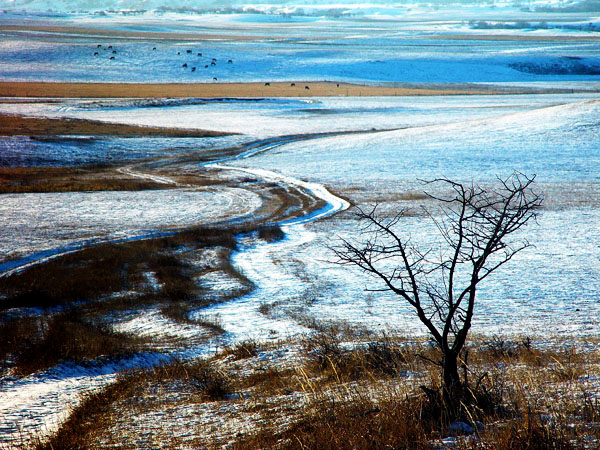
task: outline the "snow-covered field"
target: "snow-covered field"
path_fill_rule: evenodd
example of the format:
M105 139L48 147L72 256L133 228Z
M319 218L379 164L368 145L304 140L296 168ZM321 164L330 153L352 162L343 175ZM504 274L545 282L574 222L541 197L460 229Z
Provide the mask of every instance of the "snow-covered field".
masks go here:
M0 42L0 78L7 80L167 82L212 82L215 76L220 82L280 80L333 80L366 83L401 82L419 83L564 82L597 82L600 71L600 43L595 37L600 29L599 12L540 12L540 7L553 5L530 2L530 9L508 4L442 7L410 5L329 4L315 1L308 7L285 8L275 4L229 10L222 4L184 1L180 4L165 4L167 10L157 10L156 2L115 2L115 12L104 2L33 2L0 1L0 24L71 25L92 29L91 35L67 39L61 32L4 30ZM145 40L135 36L129 39L94 34L93 29L122 31L127 33L165 32L186 37L185 41L157 36ZM19 12L21 8L38 11L38 15ZM64 14L73 11L83 11L77 14Z
M347 199L364 206L380 202L384 211L419 204L423 180L444 177L487 185L515 170L533 175L546 200L538 222L521 232L534 245L482 286L472 331L481 335L525 335L540 341L561 337L584 340L596 336L600 320L600 69L599 11L567 10L570 3L530 2L526 11L508 4L433 9L418 5L366 4L289 6L279 4L242 6L235 2L223 6L227 15L199 2L174 1L165 11L161 2L37 2L0 0L0 80L182 82L278 80L341 80L365 83L476 83L568 89L555 94L415 97L210 100L128 100L0 101L0 112L44 117L89 119L130 124L204 129L240 133L236 136L200 139L57 137L46 139L0 137L0 167L96 164L124 165L158 157L168 160L198 151L213 151L286 135L296 136L241 159L224 161L226 171L262 181L292 186L326 201L331 209L281 224L287 236L274 244L243 236L232 263L257 286L249 295L193 313L219 318L228 344L248 339L273 340L309 332L303 320L344 322L381 331L399 331L411 337L426 334L410 309L390 295L363 291L374 282L360 273L334 265L329 247L340 237L356 237L357 224L349 212L327 215L347 209ZM91 240L119 240L187 226L249 218L264 202L254 191L230 185L135 192L0 194L0 261L68 247ZM120 369L152 364L162 357L153 354L112 366L89 369L66 365L21 380L7 379L0 383L0 432L17 440L26 434L51 431L79 394L107 384ZM85 35L69 37L59 31L26 31L3 27L24 21L31 25L83 27L132 32L209 33L210 41ZM146 336L192 339L201 329L173 323L154 310L119 323L115 328ZM424 215L416 214L402 221L402 230L426 246L436 232ZM303 134L359 130L363 133L302 138ZM220 343L213 341L183 356L202 355ZM110 9L149 9L136 15ZM115 60L108 60L108 44L117 49ZM195 73L181 67L183 62L199 66ZM184 162L201 171L204 162ZM205 279L218 289L220 279Z

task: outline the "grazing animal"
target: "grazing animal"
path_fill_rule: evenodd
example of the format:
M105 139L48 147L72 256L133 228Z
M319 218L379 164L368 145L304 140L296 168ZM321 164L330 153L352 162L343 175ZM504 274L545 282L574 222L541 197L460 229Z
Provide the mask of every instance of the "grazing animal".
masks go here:
M297 85L295 83L290 83L292 84L289 86L294 87Z
M201 57L202 55L202 53L196 53L198 54L196 55Z
M217 78L215 77L212 78L214 79L212 80L217 81Z
M340 86L340 84L338 82L337 85L338 89Z
M110 60L114 60L115 58L116 57L112 56L111 55Z
M208 68L210 66L206 65L205 64L204 68Z
M98 52L94 52L94 56L98 56L100 54Z
M188 67L187 63L184 63L182 66L182 67L187 68Z
M178 50L177 55L180 55L180 52Z
M310 87L309 86L305 86L305 90L310 90Z
M216 66L216 64L213 60L213 62L211 62L211 66Z
M114 50L113 49L112 54L116 54L117 52L118 51Z
M191 70L193 72L195 72L196 71L196 67L192 67Z
M102 45L101 44L97 44L97 47L95 48L101 48Z
M230 58L227 63L230 64L234 63L233 62Z
M187 53L190 54L192 53L192 50L186 50Z
M268 81L266 84L265 82L265 86L270 86L270 84Z
M212 58L212 62L217 62L217 59L216 58Z
M106 48L111 49L112 49L112 45L110 45Z
M152 49L153 51L156 50L156 47L153 47Z

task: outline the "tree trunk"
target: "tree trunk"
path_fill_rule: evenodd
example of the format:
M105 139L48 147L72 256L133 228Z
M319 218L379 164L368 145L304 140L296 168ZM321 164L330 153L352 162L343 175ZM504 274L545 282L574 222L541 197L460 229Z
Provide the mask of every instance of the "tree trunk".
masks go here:
M458 355L452 351L448 351L443 354L442 362L443 388L443 396L447 411L451 416L455 415L459 409L463 394L463 386L458 371Z

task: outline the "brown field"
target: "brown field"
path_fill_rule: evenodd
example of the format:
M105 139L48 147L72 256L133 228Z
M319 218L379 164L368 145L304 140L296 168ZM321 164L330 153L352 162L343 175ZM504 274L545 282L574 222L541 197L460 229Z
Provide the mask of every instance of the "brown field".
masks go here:
M361 85L347 83L300 81L293 82L274 82L270 83L260 82L234 83L170 83L166 84L154 83L81 83L37 82L0 82L0 97L70 98L228 98L284 97L337 96L419 96L442 95L483 95L519 93L525 93L523 89L511 91L504 90L500 91L481 87L439 88Z
M437 371L422 356L437 357L426 343L373 335L366 344L348 348L340 344L355 336L343 336L331 328L301 342L290 342L273 345L243 342L206 360L173 363L149 370L122 374L116 383L89 395L49 440L38 444L37 449L66 448L186 448L254 450L265 449L357 450L454 448L459 449L531 450L596 448L600 434L598 423L600 405L593 398L593 388L586 383L586 377L597 375L599 366L598 354L561 347L537 349L524 342L510 342L505 349L495 341L475 341L469 351L473 358L469 371L489 400L489 407L469 409L463 421L481 424L469 437L460 432L451 448L442 444L442 439L455 434L419 386L435 388L439 382ZM293 348L295 357L263 358L276 354L280 346ZM185 416L184 427L173 427L172 421Z
M107 191L162 189L173 187L164 184L129 176L111 169L96 168L48 167L44 168L34 167L30 168L24 167L16 168L0 168L0 194L8 193L55 192L98 191Z
M40 136L72 135L119 136L153 136L176 137L198 137L219 136L229 134L213 131L138 126L77 119L62 119L34 118L0 113L0 136L13 136L17 135Z

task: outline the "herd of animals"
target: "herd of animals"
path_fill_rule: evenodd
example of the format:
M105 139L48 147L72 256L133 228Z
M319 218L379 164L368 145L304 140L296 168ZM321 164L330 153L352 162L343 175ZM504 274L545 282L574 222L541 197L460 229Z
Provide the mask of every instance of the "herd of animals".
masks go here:
M109 60L115 60L118 54L116 49L113 49L112 45L103 46L102 44L97 44L95 50L93 54L94 57L100 57L104 55L109 55ZM189 69L194 73L198 67L185 62L180 66L184 69ZM216 66L217 64L217 59L212 57L210 63L203 64L205 69ZM194 53L191 49L187 49L184 54L190 56ZM204 55L200 52L196 52L196 57L201 57ZM226 64L233 64L233 60L229 59ZM177 51L177 55L180 56L182 55L182 51ZM156 51L158 47L153 47L151 51ZM217 81L217 77L213 77L213 81Z
M109 60L115 60L118 54L117 50L111 45L104 46L101 44L97 44L93 56L96 57L100 57L105 55L109 55ZM192 72L196 72L197 68L203 65L205 69L216 66L218 62L216 58L211 58L210 62L207 62L203 64L196 65L192 65L193 63L184 62L181 66L182 69L188 69ZM184 54L182 51L177 51L177 56L192 56L195 52L197 58L203 58L203 53L187 49ZM233 64L233 59L228 59L226 64ZM305 84L304 89L306 90L310 90L310 86ZM296 87L296 83L291 82L289 86ZM268 87L272 84L266 82L264 87ZM212 77L213 81L218 81L218 77ZM153 47L151 51L156 51L158 47ZM336 87L340 87L339 82Z

